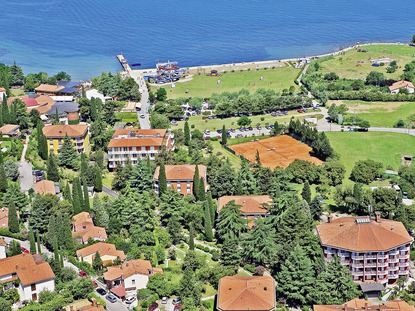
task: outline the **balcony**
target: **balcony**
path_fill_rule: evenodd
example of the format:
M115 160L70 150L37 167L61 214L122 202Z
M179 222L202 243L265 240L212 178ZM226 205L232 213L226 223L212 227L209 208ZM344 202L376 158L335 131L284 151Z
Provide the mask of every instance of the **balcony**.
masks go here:
M366 272L365 270L365 275L376 275L377 273L377 271L375 270L367 270Z
M408 254L404 255L399 255L398 258L401 259L409 259L410 257L410 255Z
M399 268L399 266L391 266L387 269L390 271L397 271Z
M354 276L363 276L363 271L353 271L350 273Z
M399 262L399 259L397 258L393 259L389 259L389 263L395 263Z
M391 250L390 252L389 250L389 255L398 255L399 253L399 251L397 250Z
M407 262L402 262L404 263L400 262L399 264L399 267L408 267L409 265L409 261Z
M350 257L354 260L362 260L365 258L363 256L359 256L353 255Z
M365 258L368 259L377 259L377 255L366 255Z
M349 265L350 263L350 261L346 260L344 260L340 262L342 265Z
M397 274L390 274L389 273L388 278L392 279L396 279L400 276Z
M388 257L388 255L384 254L378 254L378 259L387 259Z
M400 274L407 274L409 270L409 267L408 269L400 270L397 272Z
M352 263L352 267L357 268L363 268L363 263Z
M326 250L328 249L324 250L324 254L329 254L334 255L335 254L335 250Z
M378 264L379 267L384 267L388 266L388 261L381 263L380 261Z
M366 262L365 265L367 267L376 267L377 265L377 263L375 262Z

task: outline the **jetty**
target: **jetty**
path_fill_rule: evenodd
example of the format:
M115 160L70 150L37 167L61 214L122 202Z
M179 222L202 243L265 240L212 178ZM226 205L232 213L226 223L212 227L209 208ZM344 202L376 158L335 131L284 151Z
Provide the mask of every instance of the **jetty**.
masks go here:
M121 54L120 54L116 56L118 60L122 66L124 70L130 73L131 69L131 68L128 63L126 58Z

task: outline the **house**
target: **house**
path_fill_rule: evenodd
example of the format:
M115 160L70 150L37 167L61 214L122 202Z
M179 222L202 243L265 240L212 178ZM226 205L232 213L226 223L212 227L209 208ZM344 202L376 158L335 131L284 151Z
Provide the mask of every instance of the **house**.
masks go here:
M36 94L43 95L51 95L55 96L59 94L61 90L62 90L66 87L62 86L46 84L42 84L35 88L34 90Z
M7 96L6 91L6 89L4 88L0 88L0 99L2 102L3 98L3 97Z
M254 224L254 221L258 218L265 218L268 214L268 208L274 203L271 197L267 195L246 195L244 196L224 196L219 198L217 206L217 213L219 214L222 208L227 204L233 200L235 204L240 206L241 215L244 219L248 220L248 224L251 228Z
M6 242L2 239L0 239L0 259L2 259L6 258Z
M55 102L51 97L46 95L32 94L28 94L20 96L8 98L8 104L11 105L11 104L14 100L18 99L22 100L25 104L26 107L29 112L33 109L38 110L41 115L45 114L45 113L51 109L51 108L55 103Z
M88 124L77 124L75 125L51 125L43 127L43 132L49 142L50 147L49 152L53 151L55 155L59 153L59 149L62 147L66 134L70 137L78 153L86 152L90 148L89 143Z
M35 194L40 194L42 195L51 194L60 196L60 190L59 185L55 185L55 182L47 180L41 180L34 185L34 188Z
M313 307L314 311L365 311L370 310L375 311L379 310L398 311L415 311L415 307L410 305L404 301L398 300L387 301L385 304L375 305L370 301L362 299L354 299L341 305L314 305Z
M86 300L85 303L81 302L78 302L76 303L77 307L74 307L74 304L72 304L68 307L66 307L66 310L69 311L104 311L106 310L104 306L100 305L96 300L95 298L91 298L91 303L88 303L90 302Z
M121 297L125 296L127 291L135 291L141 289L146 288L147 284L149 280L149 277L157 273L163 273L163 270L159 268L153 268L150 261L144 260L131 260L125 262L120 265L116 266L111 266L107 267L108 271L103 274L104 281L109 289L116 295L121 298Z
M117 251L114 244L100 242L95 244L94 244L79 250L78 249L76 253L79 261L82 262L86 262L92 265L94 259L97 252L98 252L102 260L104 265L111 263L118 258L124 260L126 257L123 251Z
M217 310L220 311L271 311L276 309L276 287L275 280L269 276L225 276L219 280L217 299Z
M84 93L86 93L86 97L90 100L93 98L100 99L103 103L108 100L112 100L112 97L106 96L105 96L97 90L95 89L90 89L92 90L88 90Z
M402 80L397 82L396 82L389 86L389 90L391 94L398 94L401 89L406 89L410 94L414 93L415 89L414 84L408 81Z
M41 255L22 254L6 258L0 260L0 281L5 289L17 287L18 292L20 297L20 301L29 300L37 300L41 291L45 290L54 291L55 287L55 276L50 266Z
M59 116L61 118L67 117L68 113L72 113L76 112L76 114L79 110L79 106L78 103L74 102L56 102L49 110L45 112L45 115L49 117L50 119L54 119L56 115L57 111Z
M67 112L67 124L79 124L80 122L79 117L79 113L77 112Z
M410 246L412 243L412 239L401 222L385 219L381 219L379 212L375 212L375 217L345 217L332 220L331 216L328 217L328 222L318 225L316 228L326 261L331 261L335 255L339 256L342 264L350 270L354 281L359 282L379 283L383 285L395 283L400 277L408 277L410 265Z
M0 132L1 132L3 137L19 137L21 134L19 129L20 127L19 125L9 124L5 124L1 127L0 128Z
M0 228L8 228L8 217L9 211L8 207L2 207L0 210ZM19 213L19 211L17 211L18 218L20 218Z
M132 165L136 165L140 159L145 159L148 157L152 160L154 160L159 151L163 147L169 149L174 149L174 135L169 132L165 129L116 129L108 146L108 153L109 169L115 169L119 165L124 165L128 158L131 161Z
M72 217L72 223L71 221L72 229L72 236L80 242L80 243L85 244L87 243L89 238L93 240L103 242L107 240L107 236L105 228L101 227L95 226L91 217L89 213L85 212L82 212Z
M196 169L196 165L166 165L165 168L167 183L168 187L171 187L176 190L180 193L184 195L193 194L193 181ZM199 178L203 178L205 185L205 191L207 188L207 170L206 166L202 165L198 165ZM159 175L160 167L157 167L154 174L154 188L157 194L159 192Z

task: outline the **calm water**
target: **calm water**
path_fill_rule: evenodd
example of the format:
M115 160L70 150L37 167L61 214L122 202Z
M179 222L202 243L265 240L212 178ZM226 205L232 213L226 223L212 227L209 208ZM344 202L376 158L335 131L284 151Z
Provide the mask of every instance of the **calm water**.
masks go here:
M149 1L135 0L0 0L2 11L0 18L0 62L11 64L14 60L23 67L25 73L45 71L52 75L64 69L75 79L88 79L104 71L116 71L121 68L114 56L122 51L130 63L140 62L144 68L154 67L155 61L176 60L182 66L190 66L247 61L276 59L328 53L357 41L408 41L415 32L414 14L415 10L415 1L406 1L402 8L397 8L388 0L313 0L281 1L213 0L209 1L193 0L172 1L154 0Z

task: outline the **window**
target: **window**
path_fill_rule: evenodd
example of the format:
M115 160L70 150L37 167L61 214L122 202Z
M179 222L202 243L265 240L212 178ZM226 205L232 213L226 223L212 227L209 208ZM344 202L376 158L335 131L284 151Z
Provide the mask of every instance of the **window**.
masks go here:
M135 279L132 280L132 285L135 285Z
M36 284L31 284L31 290L34 291L36 290Z

